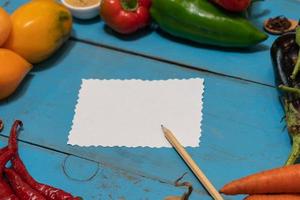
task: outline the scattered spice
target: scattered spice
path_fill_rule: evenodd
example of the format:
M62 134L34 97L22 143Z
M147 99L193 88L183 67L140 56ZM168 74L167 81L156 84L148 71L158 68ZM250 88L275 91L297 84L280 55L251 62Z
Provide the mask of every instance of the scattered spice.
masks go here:
M177 187L181 187L183 186L188 188L188 191L186 192L181 196L169 196L164 199L166 200L188 200L190 196L193 191L193 187L191 183L187 182L184 182L180 183L180 182L187 173L185 173L175 181L175 186Z
M87 7L95 5L99 3L101 1L99 0L65 0L66 2L67 3L75 7Z
M270 18L267 24L267 27L271 29L274 29L279 31L283 31L290 28L291 24L289 20L286 17L282 16L278 16L274 18Z
M298 23L297 21L288 19L284 16L276 16L278 17L271 18L265 21L264 27L269 33L276 34L283 34L283 33L291 31L295 29Z

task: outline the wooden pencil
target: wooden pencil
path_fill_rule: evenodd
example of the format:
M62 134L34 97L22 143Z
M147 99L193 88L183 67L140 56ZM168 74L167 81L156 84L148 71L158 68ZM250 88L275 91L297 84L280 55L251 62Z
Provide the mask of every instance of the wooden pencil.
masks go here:
M172 132L168 129L162 125L161 126L163 131L166 138L175 149L189 167L193 172L198 179L206 189L213 198L213 199L218 200L223 200L222 196L220 194L215 188L196 163L195 162L185 149L176 138Z

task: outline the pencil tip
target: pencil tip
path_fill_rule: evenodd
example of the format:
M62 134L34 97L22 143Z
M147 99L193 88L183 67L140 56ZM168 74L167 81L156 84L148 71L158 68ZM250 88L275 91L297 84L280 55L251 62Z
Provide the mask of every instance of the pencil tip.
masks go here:
M161 125L162 130L165 134L166 129L161 123Z

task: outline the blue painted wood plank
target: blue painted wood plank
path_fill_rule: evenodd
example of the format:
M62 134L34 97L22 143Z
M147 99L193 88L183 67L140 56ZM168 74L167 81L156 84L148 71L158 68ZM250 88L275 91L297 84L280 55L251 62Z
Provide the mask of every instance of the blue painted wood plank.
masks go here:
M162 80L176 78L180 79L200 77L205 79L205 88L201 143L199 148L188 148L188 150L207 175L218 188L232 179L260 170L282 165L287 157L290 146L290 141L287 132L282 130L284 124L280 122L283 112L278 100L277 93L274 88L262 85L197 71L155 61L77 42L70 41L51 59L37 66L25 81L23 85L13 97L4 102L0 103L0 111L5 123L10 125L16 117L24 121L25 126L20 138L26 141L96 161L109 168L120 169L142 176L163 181L167 181L189 170L173 149L162 148L158 149L144 148L113 148L93 147L87 148L67 145L67 139L74 113L78 92L82 78L117 79L131 79ZM193 178L193 182L198 182Z
M178 188L174 187L172 181L168 183L159 182L159 180L153 180L120 170L108 168L95 162L72 156L56 152L24 143L20 143L20 154L30 174L39 181L65 190L75 195L81 196L86 200L131 200L162 199L169 195L180 195L184 192L184 188ZM210 199L205 194L198 191L193 192L191 199ZM0 142L2 148L7 142L6 138L0 137ZM185 180L189 181L189 177L186 176ZM177 177L169 177L172 178L177 179Z
M161 31L145 30L131 36L130 37L117 35L104 25L103 21L98 18L90 21L83 21L75 20L73 36L77 38L100 44L106 45L142 54L188 65L198 68L209 70L220 73L243 78L271 85L274 85L273 78L273 72L269 55L269 49L275 37L271 37L265 42L253 48L246 50L239 50L223 49L204 46L189 42L179 40L162 33ZM266 0L254 4L252 11L252 20L258 27L262 28L262 22L269 17L273 17L279 15L286 15L297 20L299 16L300 5L299 1L293 0ZM27 0L19 0L10 2L12 3L6 7L11 12Z

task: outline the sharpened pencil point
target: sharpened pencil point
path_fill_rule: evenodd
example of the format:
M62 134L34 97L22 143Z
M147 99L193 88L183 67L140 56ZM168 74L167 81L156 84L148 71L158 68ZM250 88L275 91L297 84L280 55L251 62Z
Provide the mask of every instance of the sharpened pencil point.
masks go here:
M166 126L165 128L162 124L161 126L162 130L165 134L166 128Z
M161 127L164 134L166 134L166 129L161 123Z

